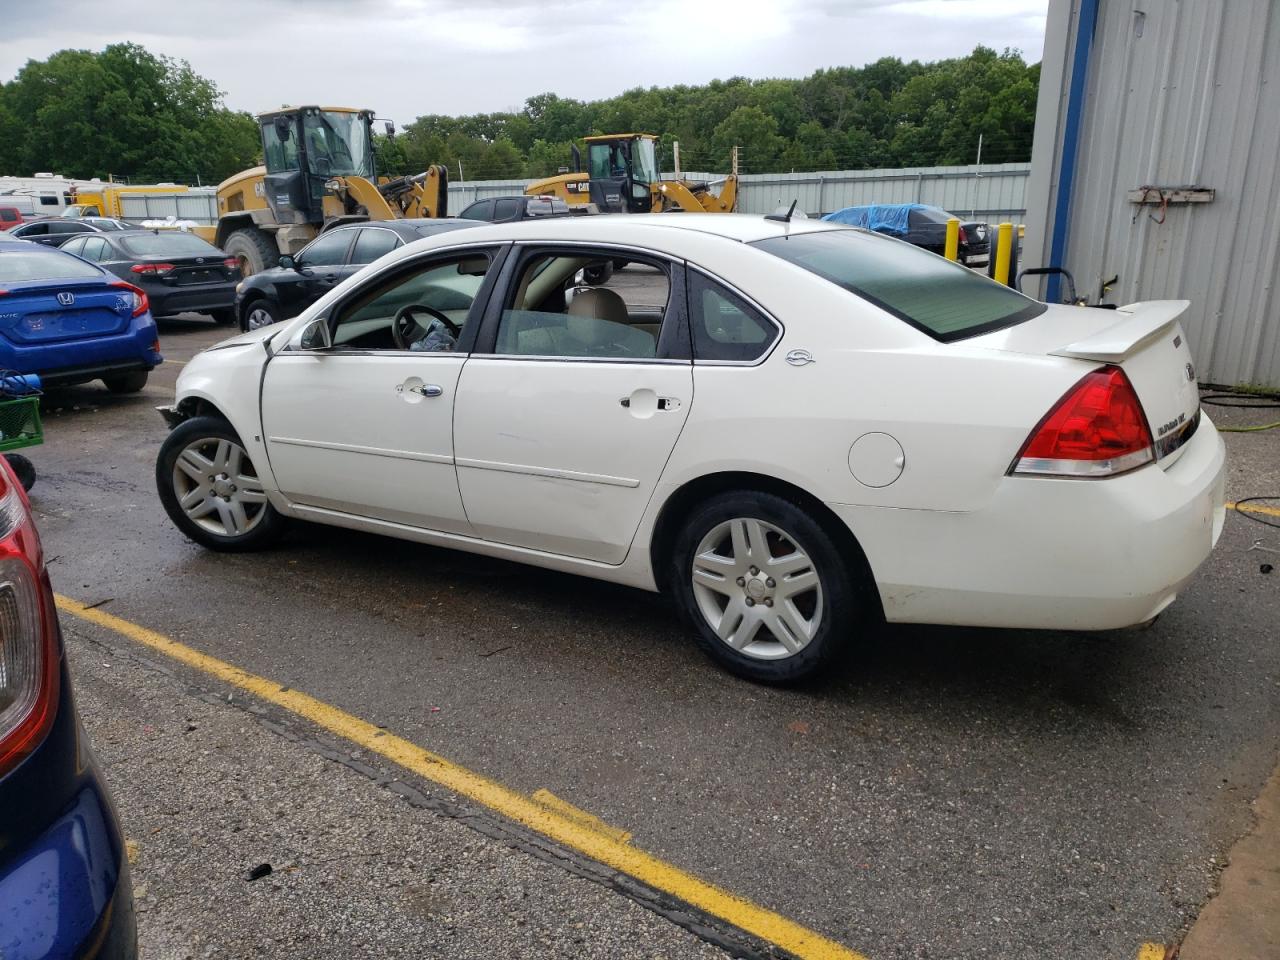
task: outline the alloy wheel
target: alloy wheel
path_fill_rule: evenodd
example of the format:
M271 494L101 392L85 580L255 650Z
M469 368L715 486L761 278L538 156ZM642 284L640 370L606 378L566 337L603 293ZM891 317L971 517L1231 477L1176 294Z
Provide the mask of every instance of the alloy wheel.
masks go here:
M248 312L246 319L246 325L248 330L255 330L270 325L276 321L269 311L261 307L253 307Z
M235 537L249 533L263 520L268 504L264 488L246 452L239 444L224 438L210 437L195 440L182 449L175 462L172 475L172 484L179 505L189 519L208 532L218 536Z
M817 569L811 557L791 535L773 524L754 518L736 518L719 523L704 536L693 556L691 579L697 606L713 632L734 651L758 660L780 660L796 655L810 643L823 623L823 594Z

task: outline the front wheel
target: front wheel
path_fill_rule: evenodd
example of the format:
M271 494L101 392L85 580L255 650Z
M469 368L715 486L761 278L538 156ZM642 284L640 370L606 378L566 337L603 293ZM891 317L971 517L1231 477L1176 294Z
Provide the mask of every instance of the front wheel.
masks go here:
M225 420L214 417L196 417L177 426L162 444L156 466L156 482L160 499L172 521L189 538L211 549L234 552L261 549L277 539L283 531L286 520L269 504L263 484L238 435Z
M36 482L36 471L34 465L30 459L23 455L14 453L4 455L11 468L25 491L30 491Z
M240 325L242 331L247 332L279 322L281 318L279 308L263 297L252 301L243 308Z
M673 552L672 580L680 607L694 626L699 647L728 670L746 679L769 684L789 684L811 678L830 663L843 648L867 611L854 567L819 523L798 505L775 495L756 491L736 491L718 495L698 507L684 525Z

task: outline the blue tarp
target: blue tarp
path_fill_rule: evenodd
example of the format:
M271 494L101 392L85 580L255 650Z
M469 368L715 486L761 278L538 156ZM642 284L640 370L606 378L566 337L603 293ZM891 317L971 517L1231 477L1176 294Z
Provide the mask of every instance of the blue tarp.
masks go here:
M826 215L822 219L901 237L905 237L909 231L908 221L909 213L913 210L926 209L927 205L914 203L905 204L874 204L849 207Z

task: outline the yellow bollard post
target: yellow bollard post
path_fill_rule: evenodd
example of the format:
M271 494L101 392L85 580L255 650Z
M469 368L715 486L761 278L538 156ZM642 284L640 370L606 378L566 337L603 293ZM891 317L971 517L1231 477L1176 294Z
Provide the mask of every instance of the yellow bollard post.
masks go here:
M1010 278L1010 269L1013 239L1013 225L1009 222L1003 222L998 225L997 238L996 261L994 271L994 278L998 283L1008 286Z
M959 233L960 221L954 217L948 219L946 224L945 247L944 256L949 260L954 261L958 260Z

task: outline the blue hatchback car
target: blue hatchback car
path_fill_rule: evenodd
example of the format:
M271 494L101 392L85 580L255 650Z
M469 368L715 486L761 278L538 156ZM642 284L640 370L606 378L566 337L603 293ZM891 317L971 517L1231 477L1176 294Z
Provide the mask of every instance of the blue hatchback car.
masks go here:
M146 292L93 264L58 250L19 240L0 239L0 370L39 374L46 385L83 383L100 378L112 392L133 393L145 387L149 371L162 362L156 325L150 312Z
M27 500L10 468L0 460L0 957L4 960L132 960L137 952L133 899L123 841L115 813L77 718L50 581Z

